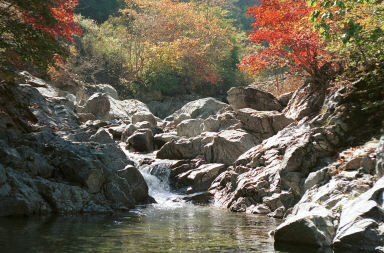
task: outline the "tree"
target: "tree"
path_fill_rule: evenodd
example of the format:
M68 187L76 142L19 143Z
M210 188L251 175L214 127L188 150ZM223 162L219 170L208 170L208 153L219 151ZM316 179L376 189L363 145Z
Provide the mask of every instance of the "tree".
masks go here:
M80 13L84 17L93 19L99 23L103 23L104 22L108 19L110 15L116 15L118 14L118 10L124 6L123 4L124 0L79 0L79 4L76 9L76 13Z
M72 41L75 34L81 34L81 30L78 27L74 15L73 9L77 4L77 0L50 0L46 1L34 0L6 0L0 2L0 66L4 67L10 63L20 67L24 64L32 64L46 71L49 64L62 59L69 53L65 43Z
M289 67L293 70L303 70L313 76L317 76L322 65L329 60L330 56L325 49L325 44L317 30L312 29L312 24L309 18L314 8L308 6L305 0L262 0L261 5L249 8L247 13L256 20L252 25L254 30L250 34L250 40L255 43L260 43L264 46L247 57L239 65L241 69L246 70L252 73L257 73L266 68L281 67Z

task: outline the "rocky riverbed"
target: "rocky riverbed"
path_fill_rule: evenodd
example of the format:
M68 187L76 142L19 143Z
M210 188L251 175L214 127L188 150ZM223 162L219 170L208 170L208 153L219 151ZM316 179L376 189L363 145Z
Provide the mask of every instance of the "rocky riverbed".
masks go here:
M380 133L383 111L357 113L350 110L352 87L319 92L313 83L306 83L296 91L277 98L252 86L232 88L228 93L228 104L211 97L190 101L180 108L172 106L166 101L153 102L162 110L150 110L146 104L134 99L121 100L113 87L105 84L81 87L70 91L61 90L40 79L23 72L16 84L0 84L0 216L13 216L55 213L110 213L132 209L137 205L156 202L148 193L148 186L138 167L149 165L149 174L167 174L173 189L190 196L185 200L200 204L212 203L229 209L234 212L245 212L285 220L273 233L276 245L289 243L309 245L313 247L330 247L361 251L383 252L384 238L384 137ZM128 154L152 154L138 162ZM159 166L158 159L167 159L169 166Z

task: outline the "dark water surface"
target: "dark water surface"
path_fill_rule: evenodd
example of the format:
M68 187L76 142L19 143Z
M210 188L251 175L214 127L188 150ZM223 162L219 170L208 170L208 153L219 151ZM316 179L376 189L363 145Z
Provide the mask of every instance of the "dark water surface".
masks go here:
M16 218L0 218L0 252L148 252L249 252L274 252L273 241L267 234L277 225L275 220L259 216L231 213L226 210L213 207L203 207L180 203L175 203L171 205L163 206L156 205L136 210L127 214L116 216L80 216Z

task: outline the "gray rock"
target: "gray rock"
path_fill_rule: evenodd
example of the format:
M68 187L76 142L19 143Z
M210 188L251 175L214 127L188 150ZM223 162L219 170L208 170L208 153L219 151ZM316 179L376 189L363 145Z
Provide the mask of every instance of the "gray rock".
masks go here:
M5 170L4 166L0 164L0 185L3 185L7 180L6 170Z
M79 111L85 113L91 113L95 115L97 117L102 117L109 113L111 105L109 99L107 95L103 93L96 93L89 98L85 104L84 108L79 108Z
M320 86L314 82L307 81L297 90L295 92L289 102L287 106L283 111L286 117L296 120L299 120L307 116L312 116L320 111L320 109L324 102L325 98L325 89L317 86Z
M285 212L285 208L282 206L278 208L273 212L268 214L267 216L279 219L282 219L284 216Z
M225 168L225 164L204 164L197 168L186 172L181 174L177 177L178 187L187 186L191 186L191 189L188 190L188 194L189 193L199 192L208 190L208 189L213 181Z
M124 129L121 137L121 141L126 142L129 137L137 130L139 129L135 126L136 125L130 124L129 125L124 128L126 129Z
M269 197L264 197L263 199L263 203L270 208L271 211L273 211L277 209L282 206L283 206L282 202L280 200L280 194L278 194L276 193Z
M247 208L247 212L254 214L267 214L271 212L270 208L267 206L263 204L260 204L256 206L253 205Z
M193 119L185 120L178 124L176 128L178 136L193 137L197 136L202 133L203 130L201 125L203 122L203 120L199 118L200 119Z
M243 123L244 127L245 128L256 133L262 139L268 138L272 136L293 122L293 120L286 118L282 113L270 111L258 111L248 108L240 109L237 112L239 120Z
M384 178L380 178L372 188L355 199L344 205L341 212L339 225L333 243L334 247L339 248L343 248L358 249L362 251L374 251L376 247L384 245L383 227L384 215L383 202L384 204Z
M250 86L245 87L234 87L229 90L227 99L232 108L236 111L243 108L249 108L254 109L260 111L281 111L282 107L278 101L271 93L267 93L257 89L257 88Z
M148 122L153 126L151 127L156 127L157 125L157 121L155 117L152 113L144 111L145 112L139 112L135 113L132 117L132 123L135 124L139 122L144 122L144 121Z
M90 141L98 142L99 143L103 144L110 143L114 143L113 137L106 129L100 128L95 134L90 137Z
M127 139L127 143L128 143L130 148L132 148L137 151L142 152L146 152L148 153L153 151L154 147L153 136L153 132L149 129L139 129Z
M85 123L83 122L87 122L89 120L95 120L96 118L94 114L90 113L78 113L79 121Z
M202 142L202 138L198 137L187 139L183 138L178 140L174 140L167 143L160 149L156 155L157 158L162 159L192 159L202 154L202 149L203 145Z
M307 177L304 183L303 190L303 191L307 191L308 190L314 186L320 183L329 179L328 173L328 169L326 168L310 173Z
M162 134L157 134L154 136L154 140L155 146L159 149L167 143L173 141L175 141L181 138L175 133L160 133Z
M274 237L276 243L286 243L308 245L320 247L328 246L332 245L332 241L335 234L334 221L334 217L332 212L324 207L308 203L300 206L294 214L287 217L286 221L279 225L275 232Z
M286 107L288 104L294 93L293 90L292 92L288 92L279 96L278 99L279 103L284 107Z
M258 141L250 134L244 131L236 130L225 130L220 132L214 136L211 142L204 146L204 156L206 161L212 163L223 163L227 165L232 165L240 155L258 144Z
M194 119L198 118L202 118L204 119L210 116L215 114L220 110L228 107L228 105L213 98L205 98L193 101L186 104L180 109L171 115L169 115L175 119L177 118L182 114L186 114L188 118L189 117Z
M377 151L376 160L376 175L377 173L378 177L382 177L384 174L384 136L382 136L379 143L379 148L378 146L376 153Z

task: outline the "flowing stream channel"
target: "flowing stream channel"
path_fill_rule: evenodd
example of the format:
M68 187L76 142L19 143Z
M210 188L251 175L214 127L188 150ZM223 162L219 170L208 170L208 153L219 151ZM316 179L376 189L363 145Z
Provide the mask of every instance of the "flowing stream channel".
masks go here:
M266 217L241 213L231 213L225 209L212 206L199 206L181 201L182 195L170 190L167 171L168 161L157 160L150 165L141 165L140 169L149 187L149 194L157 200L156 204L141 206L127 213L115 215L84 215L17 218L0 218L0 252L123 252L281 252L274 249L273 240L267 233L280 223L274 219ZM136 161L144 157L129 157ZM297 249L291 252L311 252Z

